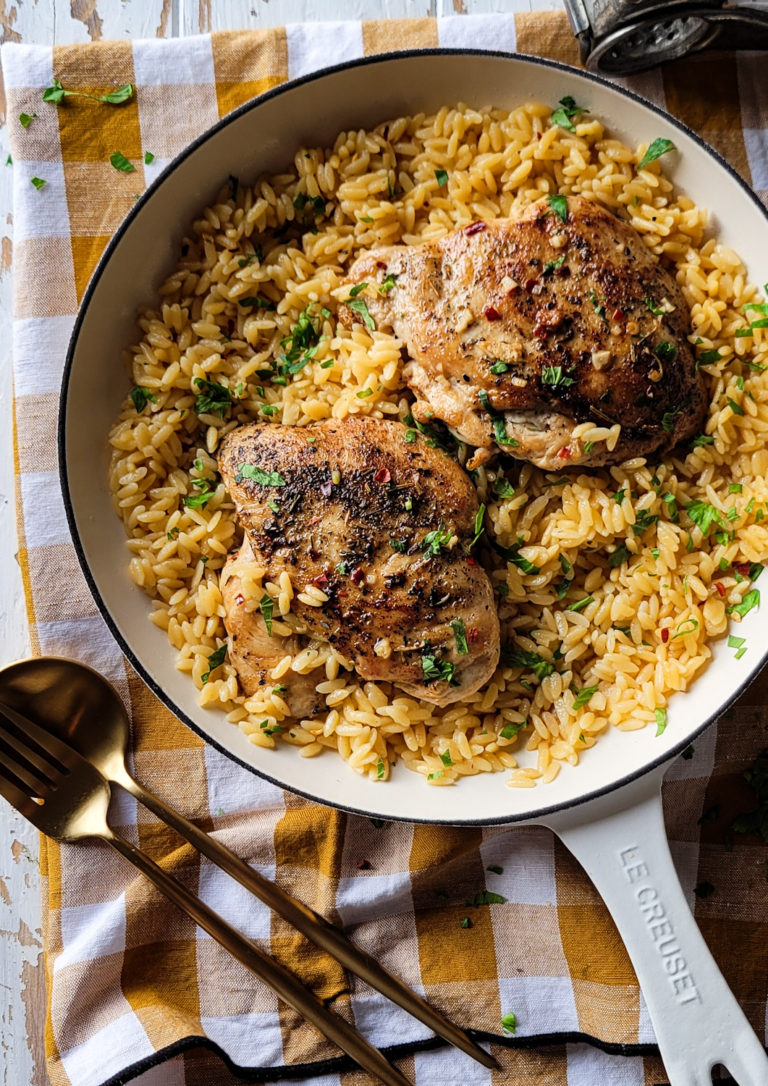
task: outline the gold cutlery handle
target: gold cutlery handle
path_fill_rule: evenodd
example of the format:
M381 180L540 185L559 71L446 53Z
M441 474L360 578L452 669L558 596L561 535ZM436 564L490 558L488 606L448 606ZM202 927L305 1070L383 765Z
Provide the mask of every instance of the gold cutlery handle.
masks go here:
M110 831L102 836L153 882L155 886L247 968L272 989L281 999L315 1026L361 1066L379 1078L387 1086L411 1086L409 1080L387 1061L385 1057L340 1016L331 1011L288 970L247 939L204 903L168 874L147 855L119 835Z
M389 972L368 954L351 943L343 932L309 907L260 874L225 846L190 822L126 774L118 777L117 782L191 843L197 849L313 942L350 970L429 1027L436 1033L488 1068L497 1068L496 1061L460 1029Z

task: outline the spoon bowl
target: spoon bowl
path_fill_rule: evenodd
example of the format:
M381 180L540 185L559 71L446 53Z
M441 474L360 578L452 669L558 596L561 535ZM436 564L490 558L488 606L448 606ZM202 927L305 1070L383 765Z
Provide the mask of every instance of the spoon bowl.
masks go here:
M95 670L77 661L52 656L18 661L0 670L0 702L23 713L34 703L35 721L71 746L82 755L109 780L117 781L124 786L128 772L126 760L131 743L131 727L125 706L114 687Z

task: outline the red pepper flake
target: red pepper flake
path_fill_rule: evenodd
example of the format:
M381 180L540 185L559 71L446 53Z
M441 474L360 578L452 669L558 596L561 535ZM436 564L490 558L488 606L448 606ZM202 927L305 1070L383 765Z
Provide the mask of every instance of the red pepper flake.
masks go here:
M478 220L468 225L463 231L466 236L472 236L487 229L487 225L484 221Z
M501 320L501 316L498 311L495 307L488 305L484 310L484 315L489 321L493 322Z
M746 578L749 578L750 572L751 567L749 563L743 562L734 563L733 568L741 575Z
M319 586L323 585L328 583L328 574L324 572L317 577L313 579L312 583Z
M467 564L471 565L472 566L477 566L478 562L473 557L469 556L467 558Z
M541 140L542 136L542 133L540 132L536 132L536 136L537 140Z
M534 289L537 285L537 280L533 278L529 278L524 285L524 289L529 293L533 293Z
M376 263L376 267L380 269L385 270L387 269L387 265L385 261L377 260Z
M313 516L310 520L310 525L314 525L320 522L321 518L320 516Z
M721 581L715 581L714 585L717 591L722 598L725 598L726 594L726 589L724 585Z
M235 602L237 606L242 606L245 601L245 596L239 593L235 597Z
M362 569L358 567L353 570L350 575L350 579L353 584L359 585L363 582L364 578L364 574Z
M541 324L537 324L533 330L533 334L535 338L542 341L546 339L549 333L550 329L546 326Z
M625 314L623 310L618 308L612 313L612 319L617 322L625 321Z
M560 449L557 454L557 457L564 460L568 460L572 457L572 453L571 448L567 446Z
M467 632L467 638L469 642L474 642L478 640L479 634L479 629L476 627L471 627Z
M666 627L661 629L661 639L662 643L668 643L670 635L669 629L670 628Z
M371 863L367 860L361 860L357 865L357 870L370 870L372 867Z
M382 468L378 470L374 476L374 481L379 484L385 484L391 481L391 474L388 468Z

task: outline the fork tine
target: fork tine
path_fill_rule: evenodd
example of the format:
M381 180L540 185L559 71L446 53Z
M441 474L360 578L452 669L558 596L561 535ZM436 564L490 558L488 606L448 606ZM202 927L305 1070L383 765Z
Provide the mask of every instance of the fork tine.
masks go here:
M4 717L9 721L28 738L33 740L35 744L54 766L62 771L73 768L73 762L82 760L82 755L69 744L65 742L46 728L38 724L25 714L13 706L4 701L0 701L0 723Z
M48 792L52 786L52 782L37 774L34 767L26 760L19 760L14 756L14 752L4 741L4 737L0 734L0 764L28 791L28 795L41 796Z
M30 798L28 794L18 787L18 783L7 776L8 771L4 765L0 764L0 795L33 824L38 825L34 815L34 810L38 807Z
M67 769L66 763L52 748L49 733L40 728L33 722L4 703L0 703L0 740L16 753L21 755L27 762L52 783L56 782Z

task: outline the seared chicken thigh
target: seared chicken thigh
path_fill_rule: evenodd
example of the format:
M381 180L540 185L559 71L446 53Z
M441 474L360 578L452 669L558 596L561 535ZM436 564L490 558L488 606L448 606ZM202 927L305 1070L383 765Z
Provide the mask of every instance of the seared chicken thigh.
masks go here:
M343 420L327 420L309 428L267 424L248 424L230 433L221 444L219 466L256 560L275 582L287 571L295 593L290 609L311 636L330 642L364 679L389 681L416 696L443 706L479 689L495 671L499 656L499 624L489 578L469 552L479 531L477 495L468 477L447 454L429 447L417 431L395 422L351 416Z
M407 382L422 400L413 409L417 419L437 415L468 443L483 450L494 448L551 470L575 463L596 466L650 453L661 453L700 431L706 408L705 388L687 338L690 314L673 278L632 227L597 204L577 196L549 196L530 204L518 218L475 223L431 243L380 249L357 259L350 269L350 285L368 284L359 295L378 327L389 328L405 342L411 360L404 371ZM596 427L622 426L617 439L587 442L572 434L575 427L590 420ZM342 307L341 320L348 325L360 318L348 307Z

